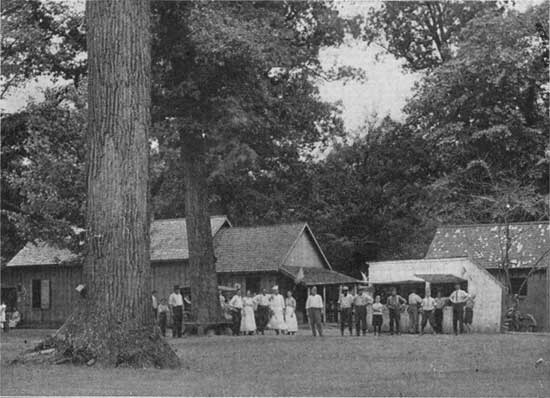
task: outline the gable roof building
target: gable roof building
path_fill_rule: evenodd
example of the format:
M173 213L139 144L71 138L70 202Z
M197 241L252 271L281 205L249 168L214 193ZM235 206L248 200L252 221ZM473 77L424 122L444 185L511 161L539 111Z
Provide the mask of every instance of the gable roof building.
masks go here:
M486 268L498 268L504 257L506 244L506 229L505 225L489 224L474 224L470 225L442 226L438 228L428 250L425 258L468 257ZM511 245L509 253L512 268L518 268L533 267L543 255L543 261L549 262L550 256L547 252L550 247L550 224L546 222L527 222L525 223L513 223L509 225L509 241Z

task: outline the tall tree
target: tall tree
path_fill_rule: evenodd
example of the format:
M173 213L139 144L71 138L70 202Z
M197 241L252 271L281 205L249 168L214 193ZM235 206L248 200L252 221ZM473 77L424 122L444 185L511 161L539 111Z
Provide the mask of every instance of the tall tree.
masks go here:
M321 103L316 96L317 89L311 80L312 75L321 71L317 55L322 44L342 42L345 30L342 21L327 5L314 2L294 3L270 2L190 2L172 3L160 2L154 4L156 22L155 39L160 45L154 45L155 88L154 93L155 116L164 127L157 130L161 151L173 157L171 165L183 170L183 182L189 242L193 312L201 323L212 321L217 315L216 277L208 213L208 176L215 174L217 183L226 182L236 176L232 170L243 171L242 164L257 167L245 171L253 179L277 174L299 158L303 149L309 147L334 132L341 132L341 127L330 105ZM178 151L165 150L170 145L182 149Z
M86 286L85 297L75 311L57 332L53 341L59 352L88 360L93 359L113 365L123 363L139 366L176 366L179 360L169 346L154 331L150 308L150 274L148 186L148 137L150 126L150 6L148 0L89 1L86 6L88 50L89 54L88 71L89 81L88 90L87 229L87 251L83 269Z

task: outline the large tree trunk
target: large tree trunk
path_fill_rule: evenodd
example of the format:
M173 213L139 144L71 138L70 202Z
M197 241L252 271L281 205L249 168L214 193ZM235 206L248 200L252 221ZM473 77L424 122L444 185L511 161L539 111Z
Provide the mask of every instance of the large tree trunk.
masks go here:
M62 355L86 361L97 360L113 365L123 364L165 367L178 365L179 361L172 349L158 335L152 321L150 287L150 263L148 189L148 167L150 115L150 6L148 0L104 0L88 1L86 6L88 53L88 144L87 253L83 268L87 294L52 340L45 343L54 345Z
M182 155L185 191L185 202L189 255L189 275L191 291L192 318L201 325L220 322L222 318L218 295L218 287L210 219L208 208L207 173L206 167L204 142L201 136L193 136L193 132L189 134L181 133L186 135L182 137ZM199 326L199 335L202 330Z

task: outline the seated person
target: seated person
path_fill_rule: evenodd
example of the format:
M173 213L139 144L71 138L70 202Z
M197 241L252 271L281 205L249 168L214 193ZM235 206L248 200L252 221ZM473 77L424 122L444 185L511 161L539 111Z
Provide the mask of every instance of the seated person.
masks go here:
M11 314L10 318L9 319L9 328L16 328L18 323L21 321L21 316L19 312L15 307L14 310Z

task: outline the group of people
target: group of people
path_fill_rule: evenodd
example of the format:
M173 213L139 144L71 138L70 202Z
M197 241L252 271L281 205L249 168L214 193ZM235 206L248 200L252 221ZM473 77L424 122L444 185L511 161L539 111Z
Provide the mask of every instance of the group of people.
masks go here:
M357 295L351 294L348 287L343 287L338 302L338 307L340 314L340 330L342 337L347 327L351 336L355 325L356 336L367 334L367 309L370 305L372 312L372 324L375 336L379 336L383 325L383 314L386 310L389 314L389 330L391 335L400 333L401 314L406 310L409 317L409 333L423 333L429 322L432 333L443 333L443 317L445 307L451 304L453 317L452 321L454 334L471 332L475 296L461 289L460 284L456 284L453 292L447 297L443 297L440 290L434 299L431 295L429 288L422 299L414 289L406 299L397 294L397 288L391 288L391 293L383 305L380 294L372 297L365 287L360 287ZM294 335L298 329L296 314L296 302L291 290L287 291L286 299L279 292L278 286L273 286L271 295L264 289L258 294L253 294L249 289L243 297L240 287L228 302L220 290L219 295L220 304L231 320L233 335L241 335L264 334L266 330L273 330L277 335L282 334ZM152 297L153 312L164 337L170 313L173 321L172 333L173 337L181 337L184 309L186 304L190 305L189 298L183 297L177 284L167 300L163 298L158 302L154 290ZM305 307L313 336L323 336L322 319L324 300L313 286L308 296Z
M353 312L355 314L356 335L366 334L367 329L366 320L367 306L372 305L372 323L375 335L380 335L383 322L383 311L387 310L389 314L389 326L390 334L400 334L400 327L401 313L407 310L409 318L409 333L423 333L428 323L429 323L433 333L443 333L443 310L449 303L453 308L453 330L455 334L464 333L465 329L470 332L473 319L473 310L476 296L461 289L460 284L456 284L455 289L449 297L443 297L441 291L437 292L436 298L432 298L430 290L426 291L424 298L420 297L414 289L406 299L397 294L397 288L391 288L391 294L387 299L385 305L381 303L381 297L378 295L373 299L363 286L358 295L351 295L347 287L343 288L338 303L340 314L340 329L342 337L347 326L352 336L352 324Z
M239 286L235 294L227 303L222 293L220 291L220 303L222 307L229 310L231 315L233 336L241 335L264 334L267 329L274 330L276 334L285 334L294 335L298 329L296 314L296 301L289 289L285 298L279 292L278 286L273 286L271 294L267 294L266 290L262 289L261 293L255 295L248 289L244 297Z
M4 332L8 332L10 328L15 328L21 320L21 315L17 308L13 308L13 311L9 312L8 313L6 304L3 301L0 305L0 327Z

